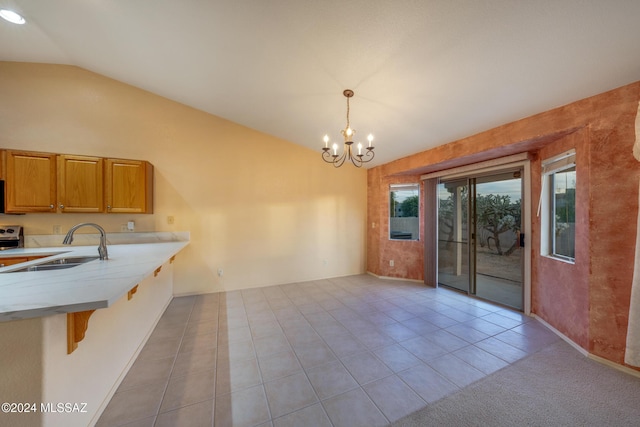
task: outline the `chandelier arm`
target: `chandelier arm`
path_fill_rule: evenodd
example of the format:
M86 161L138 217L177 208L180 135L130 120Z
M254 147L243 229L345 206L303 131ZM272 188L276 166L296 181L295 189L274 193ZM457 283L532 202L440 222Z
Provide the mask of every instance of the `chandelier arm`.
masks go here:
M360 156L360 160L364 163L371 161L375 156L375 154L373 150L373 147L368 147L364 155Z
M342 166L345 161L347 157L347 151L345 150L341 155L335 158L334 157L333 166L337 168Z
M335 158L330 153L329 149L323 149L322 158L325 162L330 163L334 163Z
M348 157L352 164L356 167L360 168L362 165L362 155L354 155L352 151L352 144L349 144L349 153Z

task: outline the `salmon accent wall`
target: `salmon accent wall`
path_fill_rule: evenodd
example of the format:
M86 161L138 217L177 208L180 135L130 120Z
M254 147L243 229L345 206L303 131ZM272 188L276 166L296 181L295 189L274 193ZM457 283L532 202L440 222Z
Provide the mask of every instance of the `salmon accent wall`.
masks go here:
M422 280L423 276L422 262L424 254L424 243L423 214L424 210L423 187L418 175L382 177L378 174L372 173L376 168L369 171L368 182L370 190L373 186L386 189L386 191L375 192L369 191L368 204L369 218L379 218L368 222L369 230L367 240L368 253L367 266L368 271L381 276L407 279ZM420 184L420 232L418 241L402 240L389 240L389 217L390 213L389 200L389 189L391 184ZM390 261L394 261L394 267L390 266ZM374 246L377 251L370 251Z
M590 201L589 236L591 264L590 297L590 333L589 352L618 363L623 363L633 271L638 207L637 193L640 166L631 154L635 135L635 118L637 110L639 87L635 85L635 99L629 99L627 103L620 102L612 112L590 127Z
M576 205L575 264L540 255L541 237L541 221L536 212L532 212L532 263L534 267L532 273L532 305L535 313L584 349L589 349L589 301L590 269L589 220L590 205L589 188L590 161L589 156L589 130L585 127L554 142L540 149L536 161L532 163L532 194L536 200L533 204L537 210L538 202L541 191L541 162L572 149L576 149Z
M420 174L438 171L527 151L533 160L531 164L532 265L531 282L532 313L537 315L588 352L618 364L623 365L634 258L635 227L638 211L637 191L640 167L631 154L635 138L634 125L640 93L640 81L588 98L370 169L368 173L368 228L373 223L379 224L379 228L369 229L367 267L374 274L421 280L424 257L415 245L396 245L384 234L387 212L383 202L388 196L388 185L396 180L415 180ZM540 222L536 216L541 184L541 160L575 147L577 161L576 264L559 261L540 256ZM391 256L408 261L400 269L390 270L387 260Z

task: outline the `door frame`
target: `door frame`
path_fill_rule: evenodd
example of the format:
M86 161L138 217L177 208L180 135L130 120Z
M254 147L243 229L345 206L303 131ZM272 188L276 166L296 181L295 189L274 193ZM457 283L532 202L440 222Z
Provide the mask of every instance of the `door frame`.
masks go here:
M425 284L438 288L437 274L438 262L438 227L437 212L438 208L437 191L437 185L440 179L450 179L461 178L471 175L486 174L520 166L523 170L522 183L523 190L522 199L523 210L522 219L522 227L524 234L523 299L523 313L529 316L531 312L531 260L532 244L531 233L532 229L531 206L531 167L528 152L518 154L422 175L421 179L424 183L424 204L425 208L424 219L425 240L424 245L424 272Z

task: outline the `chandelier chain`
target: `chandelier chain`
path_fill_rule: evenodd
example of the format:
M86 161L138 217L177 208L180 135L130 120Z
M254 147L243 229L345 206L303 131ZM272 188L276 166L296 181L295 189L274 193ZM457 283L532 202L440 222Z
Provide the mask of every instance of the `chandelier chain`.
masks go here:
M347 117L346 129L349 129L350 127L350 121L349 117L350 109L350 97L347 97L347 106L346 119Z

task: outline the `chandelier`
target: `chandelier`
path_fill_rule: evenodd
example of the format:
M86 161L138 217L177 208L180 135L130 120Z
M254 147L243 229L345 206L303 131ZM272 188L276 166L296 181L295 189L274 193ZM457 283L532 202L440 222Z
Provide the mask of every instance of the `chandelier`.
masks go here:
M342 166L347 159L357 167L361 167L363 163L371 161L374 157L374 147L372 145L373 135L369 134L367 138L368 142L368 147L363 147L362 143L357 143L357 155L353 146L353 137L356 131L350 127L349 112L350 112L349 103L350 98L354 96L354 92L348 88L342 93L347 99L346 128L340 131L344 138L344 149L342 154L338 154L338 144L334 143L329 148L329 138L326 134L323 139L325 145L323 149L322 157L325 162L332 163L336 168Z

